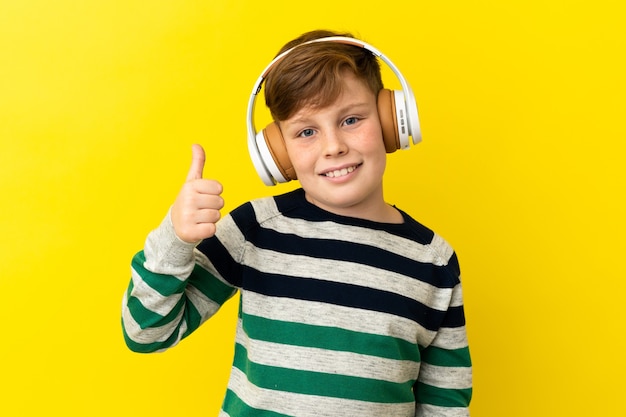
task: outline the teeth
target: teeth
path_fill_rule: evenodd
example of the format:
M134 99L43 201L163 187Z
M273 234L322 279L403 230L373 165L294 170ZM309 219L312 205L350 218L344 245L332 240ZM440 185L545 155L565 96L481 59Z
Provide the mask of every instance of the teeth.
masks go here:
M325 173L325 176L332 178L343 176L344 176L352 172L357 168L353 166L352 167L344 168L340 170L336 170Z

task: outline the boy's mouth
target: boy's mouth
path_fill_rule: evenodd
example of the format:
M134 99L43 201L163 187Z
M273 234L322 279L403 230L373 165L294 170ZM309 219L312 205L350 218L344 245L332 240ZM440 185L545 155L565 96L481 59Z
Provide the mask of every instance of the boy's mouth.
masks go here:
M330 178L335 178L345 176L351 173L357 169L360 165L353 165L355 166L351 166L340 169L329 171L322 174L324 176Z

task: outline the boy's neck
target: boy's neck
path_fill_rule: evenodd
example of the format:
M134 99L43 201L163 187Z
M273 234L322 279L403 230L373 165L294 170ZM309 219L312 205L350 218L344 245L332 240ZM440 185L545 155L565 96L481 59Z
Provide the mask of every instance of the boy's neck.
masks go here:
M328 207L312 199L305 190L305 198L310 203L321 209L337 215L362 219L380 223L399 224L404 223L404 218L399 210L385 202L382 198L379 203L374 206L364 207Z

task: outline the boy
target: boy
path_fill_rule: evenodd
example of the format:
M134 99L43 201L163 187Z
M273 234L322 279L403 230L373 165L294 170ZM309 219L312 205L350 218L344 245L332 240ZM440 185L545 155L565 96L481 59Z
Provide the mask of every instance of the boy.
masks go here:
M266 74L266 102L281 134L293 174L300 182L300 190L246 203L220 219L222 187L218 182L202 178L205 151L196 144L188 177L165 220L147 238L145 248L132 259L132 280L124 297L123 320L124 337L130 349L141 353L171 348L214 314L222 304L240 290L240 306L233 368L220 416L333 416L342 417L467 416L471 392L471 364L467 343L458 261L451 247L441 238L384 200L382 180L387 158L376 98L383 87L376 57L367 50L343 43L309 41L338 34L325 31L308 32L286 45L281 52L295 48Z

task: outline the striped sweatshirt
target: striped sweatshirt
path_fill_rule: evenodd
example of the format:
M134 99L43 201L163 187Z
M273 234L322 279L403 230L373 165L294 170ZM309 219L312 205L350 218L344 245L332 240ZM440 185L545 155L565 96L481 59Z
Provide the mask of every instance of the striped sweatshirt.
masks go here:
M132 278L123 300L122 323L125 340L130 349L137 352L161 351L176 345L220 309L238 290L240 303L232 371L219 417L283 417L350 417L467 416L472 390L471 362L466 335L460 272L455 251L441 238L403 212L403 224L389 224L335 215L308 203L301 189L278 196L252 200L229 213L218 222L216 235L194 246L177 239L169 216L148 236L144 249L132 258Z

